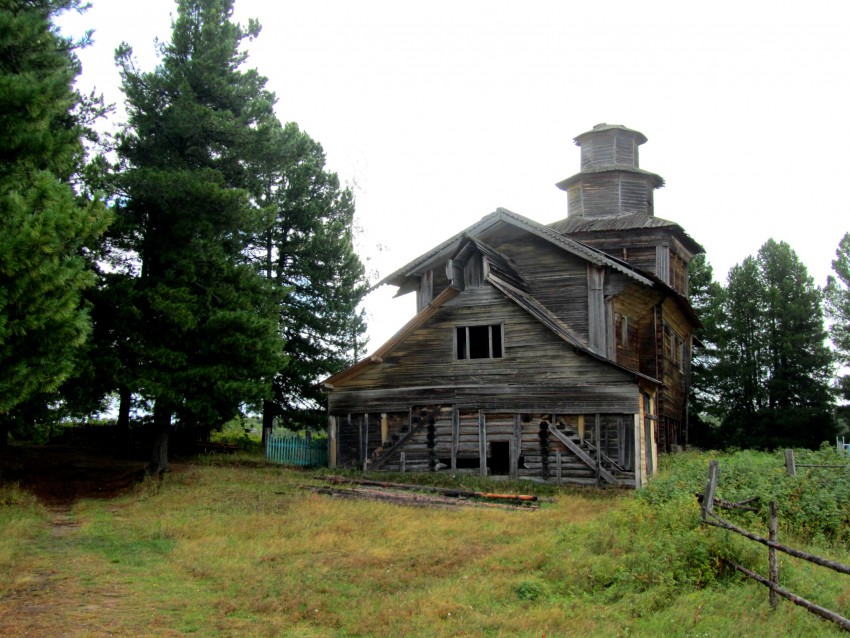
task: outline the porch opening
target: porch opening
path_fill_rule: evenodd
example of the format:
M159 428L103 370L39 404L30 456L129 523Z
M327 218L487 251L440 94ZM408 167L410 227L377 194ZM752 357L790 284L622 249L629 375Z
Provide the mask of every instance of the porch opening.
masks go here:
M495 441L490 443L490 458L488 461L491 475L510 475L510 441Z
M458 457L456 460L456 467L458 470L465 469L471 469L478 470L480 467L480 461L478 457L470 458L464 458ZM446 463L450 468L450 459Z

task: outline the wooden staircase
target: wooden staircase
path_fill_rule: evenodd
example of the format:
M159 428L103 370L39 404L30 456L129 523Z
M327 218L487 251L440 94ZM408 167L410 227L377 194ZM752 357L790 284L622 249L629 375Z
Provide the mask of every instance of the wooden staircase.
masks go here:
M581 438L576 430L562 421L558 420L549 424L549 432L566 447L568 451L593 472L597 472L597 447L593 442ZM598 474L602 481L613 486L634 485L634 476L632 471L626 469L603 452L598 452L599 463Z

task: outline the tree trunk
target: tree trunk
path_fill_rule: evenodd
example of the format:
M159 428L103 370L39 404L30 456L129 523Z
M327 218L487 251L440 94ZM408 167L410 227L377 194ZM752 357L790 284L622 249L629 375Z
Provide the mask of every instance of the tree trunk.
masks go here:
M119 408L117 422L117 426L120 436L126 439L129 430L131 399L131 392L129 388L125 386L121 386L119 389Z
M264 450L270 437L273 429L276 406L272 401L264 400L263 404L262 425L262 443Z
M8 422L4 417L0 416L0 450L4 450L8 448L8 441L10 429L10 426Z
M168 447L170 435L172 413L170 407L158 400L155 405L154 410L154 429L156 434L153 443L152 456L148 471L150 475L158 476L169 470L168 461Z

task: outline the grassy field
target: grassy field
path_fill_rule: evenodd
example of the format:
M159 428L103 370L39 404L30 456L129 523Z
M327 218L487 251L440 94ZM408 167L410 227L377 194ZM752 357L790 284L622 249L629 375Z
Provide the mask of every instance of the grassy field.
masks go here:
M46 506L13 484L0 489L0 636L88 637L363 636L839 636L839 629L784 601L771 613L765 588L725 571L719 557L730 556L766 574L766 552L699 524L699 511L692 494L700 489L707 457L690 457L691 475L680 460L644 495L616 491L535 489L553 500L535 512L488 509L424 509L378 502L344 500L314 493L304 486L321 484L323 475L265 465L259 458L244 456L185 463L161 481L146 481L118 498L80 500L69 506ZM850 611L850 578L783 558L782 577L785 586L847 616ZM821 534L807 542L809 548L850 563L843 538ZM530 491L536 488L499 483L497 489ZM749 514L748 526L758 526L757 516Z

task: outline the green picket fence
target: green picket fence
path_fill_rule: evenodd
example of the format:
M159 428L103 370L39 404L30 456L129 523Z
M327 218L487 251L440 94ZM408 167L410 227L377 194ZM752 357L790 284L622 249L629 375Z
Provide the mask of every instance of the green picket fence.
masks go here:
M327 439L312 440L309 436L305 438L293 435L279 436L273 435L268 438L266 449L266 458L270 461L282 464L309 467L327 466L328 460Z

